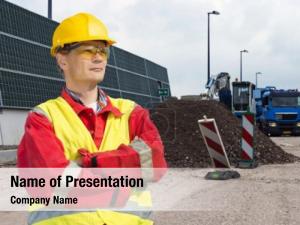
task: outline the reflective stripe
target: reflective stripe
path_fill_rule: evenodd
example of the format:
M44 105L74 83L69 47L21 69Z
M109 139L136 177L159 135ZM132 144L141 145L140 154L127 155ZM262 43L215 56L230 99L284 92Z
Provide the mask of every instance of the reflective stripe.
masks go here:
M65 216L74 214L85 213L98 213L95 211L89 210L91 211L85 210L87 211L35 211L30 213L27 221L28 225L32 225L41 221L61 216ZM129 214L140 217L142 219L148 219L151 213L151 211L117 211L117 213L128 214Z
M51 118L48 117L47 113L40 108L39 107L35 107L30 111L36 113L45 117L51 122L52 121Z
M80 174L82 169L77 163L73 161L69 161L69 165L65 168L63 173L61 175L62 179L61 180L61 184L58 188L58 186L55 187L53 196L54 195L62 197L67 197L68 195L68 190L66 187L66 176L71 176L75 178L78 178ZM72 187L70 184L69 187Z
M66 215L74 214L77 213L81 213L77 211L34 211L29 214L27 222L28 222L28 225L31 225L40 221L48 219L55 217Z
M152 211L148 211L144 210L146 211L122 211L122 213L132 214L142 218L144 219L148 219L152 213Z
M115 186L114 191L111 198L110 207L114 207L116 203L120 193L120 187L116 187Z
M69 160L69 165L65 168L63 173L62 176L62 181L67 181L65 180L66 176L71 176L75 178L78 178L81 172L82 168L74 161ZM62 187L65 187L65 183L63 182L62 183Z
M138 154L139 155L142 172L142 177L146 180L152 180L153 178L153 170L152 151L150 147L140 138L138 138L136 137L130 144L129 146L133 148Z
M141 139L136 137L130 144L131 147L139 154L140 158L141 167L144 168L151 168L153 167L152 156L152 152L150 147Z

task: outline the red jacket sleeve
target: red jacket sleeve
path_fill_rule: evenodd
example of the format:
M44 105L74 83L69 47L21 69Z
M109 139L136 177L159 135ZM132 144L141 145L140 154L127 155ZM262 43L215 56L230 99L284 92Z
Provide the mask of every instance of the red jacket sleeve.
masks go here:
M117 149L109 151L98 153L89 153L88 150L84 149L78 149L79 153L82 157L82 166L85 167L89 167L110 168L139 168L140 166L140 161L138 153L128 146L121 144Z
M82 157L83 167L88 167L95 166L99 167L118 168L122 167L133 168L139 167L150 168L166 168L167 166L164 156L164 150L162 142L159 133L157 129L151 120L149 114L147 110L138 105L137 105L133 111L130 116L129 123L130 136L131 144L127 146L123 144L119 146L117 150L94 154L90 154L84 150L81 151ZM135 139L137 136L139 139Z
M139 137L142 141L144 141L146 145L145 147L149 147L150 149L152 162L151 163L153 168L166 168L167 166L164 155L164 147L159 133L156 127L152 121L151 120L148 110L145 109L138 105L137 105L132 114L130 118L130 138L133 142L135 138L135 137ZM132 144L133 149L134 148L135 144Z
M17 155L17 163L18 167L35 167L46 168L50 167L57 168L61 168L66 167L70 162L65 158L64 151L62 144L59 139L55 135L54 130L52 125L46 117L34 112L30 112L26 121L25 128L25 133L19 145Z

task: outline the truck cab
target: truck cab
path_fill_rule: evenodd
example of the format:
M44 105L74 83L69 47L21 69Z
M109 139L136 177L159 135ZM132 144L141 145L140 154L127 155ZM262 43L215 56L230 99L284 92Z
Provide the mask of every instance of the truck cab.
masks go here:
M261 129L267 134L271 136L272 135L292 134L296 135L300 135L300 92L297 90L283 90L270 89L262 91L261 102L261 108L257 110L258 112L257 116L257 120ZM256 105L259 107L259 104Z
M247 81L243 81L241 82L232 82L232 93L233 91L232 98L232 111L234 115L240 118L241 118L244 113L248 111L255 113L256 111L256 107L255 102L253 96L253 90L255 89L255 85L252 83Z

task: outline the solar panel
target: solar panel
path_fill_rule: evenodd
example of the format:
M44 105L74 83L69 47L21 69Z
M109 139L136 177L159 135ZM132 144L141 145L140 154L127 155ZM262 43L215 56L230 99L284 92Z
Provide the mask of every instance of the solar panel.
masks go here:
M6 1L0 0L0 102L0 106L4 108L31 108L49 99L58 97L64 84L63 77L58 70L55 59L50 56L50 48L52 35L58 23ZM151 107L152 103L160 101L158 90L159 87L170 88L168 78L167 69L155 63L117 47L112 47L110 56L104 79L100 85L106 93L113 97L121 97L131 99L146 107Z

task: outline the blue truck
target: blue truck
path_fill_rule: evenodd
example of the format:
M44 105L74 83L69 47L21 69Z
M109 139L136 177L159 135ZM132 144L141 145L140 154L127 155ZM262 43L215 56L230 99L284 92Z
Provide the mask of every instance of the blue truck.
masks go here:
M300 92L297 90L279 90L274 87L257 88L250 82L232 82L232 112L239 118L245 111L250 111L256 114L256 121L261 130L269 136L274 136L286 134L300 135Z
M256 115L258 124L261 129L268 135L278 135L287 134L300 135L300 92L297 90L278 90L275 88L270 88L268 87L259 91L261 92L261 97L258 102L261 101L261 105L257 103L257 111Z

